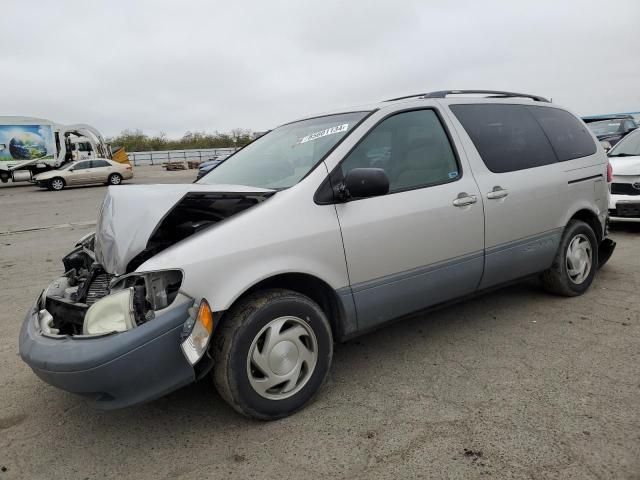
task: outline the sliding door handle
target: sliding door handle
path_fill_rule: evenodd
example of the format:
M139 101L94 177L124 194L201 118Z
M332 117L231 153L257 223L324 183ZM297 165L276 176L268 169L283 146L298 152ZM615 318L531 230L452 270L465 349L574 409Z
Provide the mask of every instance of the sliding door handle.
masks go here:
M490 199L500 199L506 197L508 194L508 190L504 189L503 188L499 186L495 186L491 192L487 193L487 198Z
M458 195L458 197L453 201L453 205L457 207L461 207L466 206L473 204L477 202L477 197L474 195L470 195L465 192L463 192Z

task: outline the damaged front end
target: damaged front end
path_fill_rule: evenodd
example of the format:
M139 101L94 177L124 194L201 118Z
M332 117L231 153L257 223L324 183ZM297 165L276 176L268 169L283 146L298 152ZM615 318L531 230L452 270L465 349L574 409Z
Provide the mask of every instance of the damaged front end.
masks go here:
M168 270L153 272L131 273L119 277L107 272L95 259L93 249L94 235L81 240L74 250L63 258L65 274L52 282L44 292L40 300L41 317L40 324L43 334L54 335L101 335L129 330L154 319L155 313L168 307L178 295L183 276L181 270Z
M146 261L162 251L224 220L259 204L274 194L273 190L201 185L148 185L109 189L100 211L96 233L82 238L71 252L63 258L65 274L49 285L39 300L40 327L43 334L51 336L67 335L76 336L102 335L130 330L154 319L157 313L169 307L179 294L184 274L179 267L160 271L140 272L136 270Z
M255 191L246 187L226 187L191 184L187 185L146 185L109 189L102 206L96 232L81 239L63 261L65 273L48 286L29 310L20 332L19 347L21 357L42 380L61 389L81 395L98 408L120 408L157 398L201 378L213 366L209 348L214 329L214 314L202 292L186 292L181 289L187 272L179 265L168 265L165 269L143 270L146 260L194 235L200 235L219 222L259 204L275 192L269 190Z

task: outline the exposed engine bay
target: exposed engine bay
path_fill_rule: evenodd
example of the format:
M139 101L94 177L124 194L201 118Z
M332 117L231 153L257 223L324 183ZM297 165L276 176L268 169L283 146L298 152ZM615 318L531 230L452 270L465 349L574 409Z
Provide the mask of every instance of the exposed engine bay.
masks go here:
M82 242L63 259L65 274L52 283L44 293L41 306L52 316L48 326L53 334L66 335L85 335L95 333L87 330L85 319L88 311L97 302L108 295L121 291L128 291L131 298L131 310L133 323L130 327L138 326L154 318L154 312L170 305L178 293L182 279L182 273L178 270L126 275L118 277L108 273L96 262L91 248L94 240L93 236Z
M221 221L256 205L275 193L268 191L259 193L211 192L188 192L164 215L154 228L147 226L145 231L140 227L141 221L133 235L128 228L118 228L119 223L104 217L113 213L114 199L108 194L102 209L97 232L80 240L73 251L63 258L65 273L44 291L40 301L40 324L43 332L52 335L94 335L129 330L154 319L156 311L162 310L172 304L179 292L183 275L182 271L177 269L149 272L134 272L144 262L167 248ZM105 258L105 252L118 252L119 240L128 247L126 269L122 273L112 270L108 271L102 263L112 266L119 265L109 257L103 262L96 256L97 242L100 238L108 246L100 251ZM134 250L135 243L129 238L146 231L146 244ZM101 235L100 228L109 225L109 235ZM119 210L121 216L126 211Z

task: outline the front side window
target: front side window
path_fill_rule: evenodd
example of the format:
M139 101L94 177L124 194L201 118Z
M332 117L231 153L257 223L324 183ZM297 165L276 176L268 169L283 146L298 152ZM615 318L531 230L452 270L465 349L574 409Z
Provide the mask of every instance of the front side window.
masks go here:
M370 131L367 135L348 155L341 164L343 176L355 168L382 168L389 179L390 193L449 182L455 180L461 175L455 155L446 133L436 113L432 110L415 110L396 114L384 120Z
M524 105L494 104L457 104L449 107L469 135L486 166L491 172L500 173L515 171L547 165L556 162L556 156L547 138L540 125Z
M87 169L91 167L91 162L89 161L82 161L84 162L79 162L73 166L73 169L76 170L82 170Z
M527 110L529 110L540 124L544 132L550 141L559 161L566 161L586 156L593 155L596 151L596 146L586 126L576 118L568 112L557 108L526 106Z
M369 112L355 112L319 117L283 125L269 132L230 157L197 182L201 184L218 184L241 185L272 189L283 189L295 185L323 159L325 155L345 137Z
M640 156L640 130L636 130L627 136L619 142L610 150L608 155L611 157L634 156Z

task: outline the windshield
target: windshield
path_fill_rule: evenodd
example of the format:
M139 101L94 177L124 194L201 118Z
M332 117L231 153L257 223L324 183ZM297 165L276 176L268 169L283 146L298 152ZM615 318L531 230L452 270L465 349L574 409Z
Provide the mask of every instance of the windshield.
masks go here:
M631 133L613 147L609 152L609 156L615 157L616 156L640 156L640 130Z
M77 162L73 162L59 169L60 170L67 170L77 165L79 163Z
M197 182L201 184L220 184L243 185L271 189L284 189L296 184L362 119L366 116L368 112L354 112L314 118L284 125L275 129L261 137L226 160Z
M606 120L604 121L591 122L587 125L596 136L601 135L613 134L621 132L621 126L622 120Z

